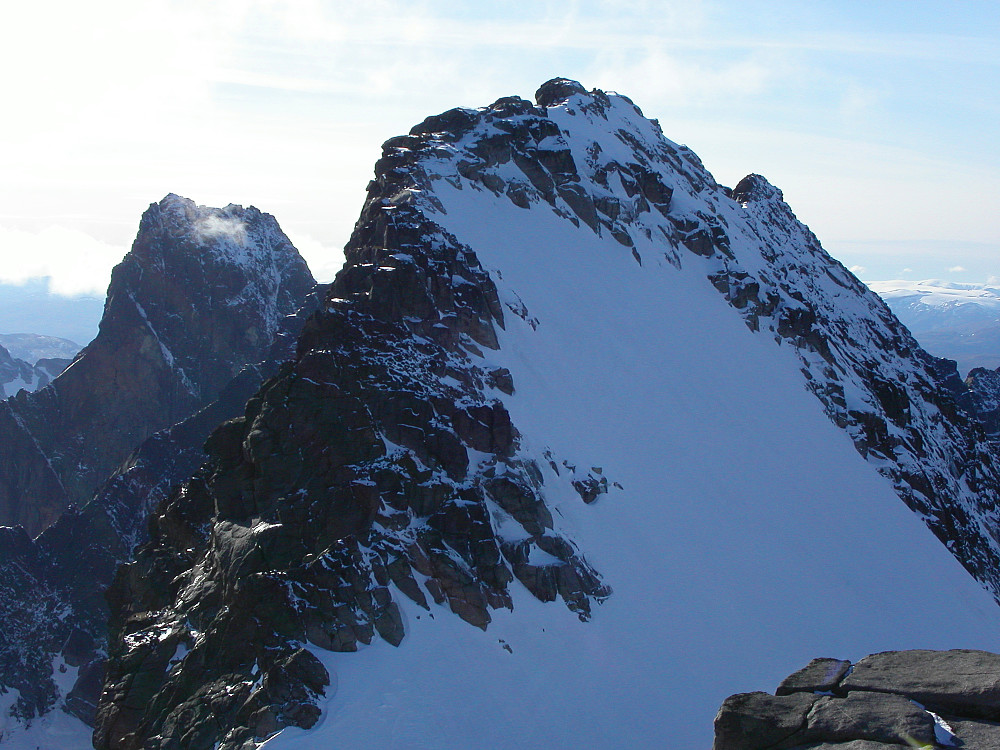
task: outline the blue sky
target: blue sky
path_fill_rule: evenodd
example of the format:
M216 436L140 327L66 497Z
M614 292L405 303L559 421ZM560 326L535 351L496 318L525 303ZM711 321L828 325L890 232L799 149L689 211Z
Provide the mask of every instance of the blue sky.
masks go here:
M692 147L720 182L732 185L748 172L760 172L780 188L800 218L811 226L829 251L865 279L920 278L983 281L1000 274L996 196L1000 194L1000 154L996 125L1000 109L1000 11L992 0L942 2L702 2L663 0L508 3L290 0L154 1L97 0L87 3L17 4L0 31L6 114L0 125L0 283L50 275L53 290L100 295L112 265L128 250L143 208L172 191L209 205L252 204L275 215L321 278L333 276L383 141L430 115L457 105L480 106L512 93L530 98L539 83L558 75L629 95L672 139Z

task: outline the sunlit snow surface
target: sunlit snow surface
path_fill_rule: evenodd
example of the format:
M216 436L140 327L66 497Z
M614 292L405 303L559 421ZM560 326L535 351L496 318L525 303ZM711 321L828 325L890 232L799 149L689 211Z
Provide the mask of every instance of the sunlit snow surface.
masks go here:
M725 697L738 691L773 690L782 678L818 655L855 659L876 651L909 648L1000 648L1000 609L826 417L818 400L806 391L795 352L751 331L708 281L702 259L685 254L679 271L651 244L638 246L641 267L628 248L559 217L543 204L522 210L486 191L456 188L440 180L434 192L448 211L433 218L471 247L493 275L504 301L524 304L538 329L508 311L499 352L486 352L487 362L511 369L517 392L505 400L528 452L585 468L600 467L609 480L623 485L586 507L562 476L546 467L546 495L560 531L573 539L615 592L584 624L560 603L541 604L514 581L514 612L497 611L487 633L471 627L442 607L432 607L433 617L398 595L406 616L406 636L398 649L380 641L354 655L317 651L334 679L320 724L310 731L287 729L266 744L266 748L709 748L714 715Z
M40 718L36 719L26 726L10 717L9 711L16 701L19 695L17 690L11 688L6 694L0 695L0 746L5 750L86 750L92 747L91 739L92 729L76 718L60 710L52 711Z

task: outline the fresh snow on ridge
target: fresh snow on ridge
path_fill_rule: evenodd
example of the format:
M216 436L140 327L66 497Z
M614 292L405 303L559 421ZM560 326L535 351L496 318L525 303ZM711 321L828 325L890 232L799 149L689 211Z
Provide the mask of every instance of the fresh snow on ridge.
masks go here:
M620 241L574 224L542 202L522 208L457 175L447 153L430 170L434 194L409 193L449 232L472 248L493 277L508 309L498 351L485 353L486 364L510 369L516 391L503 399L522 437L522 450L538 457L558 531L572 539L614 592L586 624L561 605L540 603L514 581L514 611L497 610L485 633L470 627L441 606L429 615L399 595L407 633L398 649L378 640L358 653L316 652L333 678L323 719L311 730L286 729L264 745L269 749L329 747L633 747L708 748L717 706L734 691L772 690L782 678L817 655L854 659L880 650L914 648L1000 648L1000 610L827 416L820 401L804 388L801 354L767 335L753 334L707 279L715 259L674 252L654 233L631 233L641 265ZM582 164L581 144L601 143L602 159L633 160L632 148L608 135L618 127L650 139L659 137L625 100L611 96L610 126L554 106L548 114L573 135L574 157ZM712 190L707 198L667 173L674 190L671 212L697 211L707 199L734 229L751 212ZM619 486L588 507L573 490L568 465L600 473ZM750 229L733 230L732 251L743 267L765 275L770 270ZM845 320L867 320L869 303L845 292L851 280L815 280L829 299L842 299ZM845 397L861 402L867 396L847 381ZM510 163L497 169L512 180L520 176Z

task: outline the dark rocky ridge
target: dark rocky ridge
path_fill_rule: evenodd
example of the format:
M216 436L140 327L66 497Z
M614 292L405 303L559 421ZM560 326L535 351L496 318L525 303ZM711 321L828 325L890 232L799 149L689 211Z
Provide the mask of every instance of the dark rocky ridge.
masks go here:
M245 363L263 360L284 316L294 313L314 283L308 268L271 217L251 207L205 208L172 194L145 211L132 249L113 271L100 332L63 374L47 387L0 404L0 442L17 448L0 456L0 524L21 524L32 537L54 522L69 504L84 505L120 462L146 438L210 403Z
M377 636L397 645L405 633L389 584L421 606L442 602L468 623L486 629L492 609L512 606L508 586L515 577L543 602L560 598L583 619L610 593L571 542L556 533L541 492L541 474L534 462L518 454L518 432L494 392L512 390L509 373L485 370L479 363L481 348L495 348L504 316L492 281L475 256L399 196L415 185L409 165L383 158L325 306L305 325L297 355L247 403L245 416L220 427L207 442L211 460L158 510L151 521L151 540L119 574L111 594L114 612L108 679L98 712L95 746L102 748L246 748L286 725L310 726L319 718L315 700L329 681L324 669L301 643L347 652ZM529 537L504 538L493 519L499 513L512 518ZM544 551L554 562L532 564L532 550Z
M774 696L761 692L733 695L725 701L716 718L714 750L882 750L917 747L962 747L968 750L992 750L1000 745L1000 655L972 650L885 652L866 657L855 664L835 659L816 659L781 683Z
M203 445L210 432L221 423L242 413L245 404L265 379L274 375L280 363L294 356L295 341L306 317L319 306L327 286L319 285L296 315L286 317L265 361L246 365L223 389L214 402L180 423L154 434L135 450L83 508L72 506L33 541L19 527L8 530L16 543L0 546L0 628L6 637L0 644L0 687L17 689L20 694L12 715L26 722L59 707L91 725L103 681L109 611L104 596L118 566L130 560L134 548L146 539L146 519L150 511L205 460ZM61 660L62 667L78 668L74 686L70 694L60 696L53 680L53 664Z

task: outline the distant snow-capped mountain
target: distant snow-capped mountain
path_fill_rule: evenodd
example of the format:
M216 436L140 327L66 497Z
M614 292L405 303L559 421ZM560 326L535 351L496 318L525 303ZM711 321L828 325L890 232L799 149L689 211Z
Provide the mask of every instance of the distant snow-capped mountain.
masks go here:
M34 364L43 359L58 359L71 360L83 347L75 342L64 338L30 333L12 333L8 334L0 334L0 345L7 349L12 356Z
M670 141L628 99L557 78L538 89L535 104L512 96L485 108L447 111L386 142L340 273L299 339L297 355L206 441L209 460L150 517L150 538L112 586L108 673L96 716L96 748L203 748L444 747L708 747L717 705L736 690L767 688L818 652L853 658L889 648L1000 647L1000 544L996 539L1000 468L979 424L955 400L964 388L953 367L923 351L882 301L828 255L767 180L751 174L731 190L717 184L690 150Z
M58 358L47 358L34 360L30 362L15 356L0 343L0 398L12 396L21 391L32 392L46 385L63 371L70 363L72 359Z
M898 318L907 326L923 347L935 355L955 360L964 374L977 367L992 369L1000 368L1000 286L985 284L963 283L934 280L914 281L894 280L868 282L868 286L885 300Z

